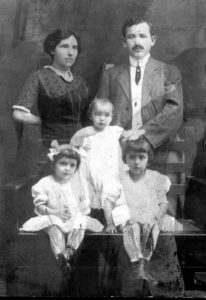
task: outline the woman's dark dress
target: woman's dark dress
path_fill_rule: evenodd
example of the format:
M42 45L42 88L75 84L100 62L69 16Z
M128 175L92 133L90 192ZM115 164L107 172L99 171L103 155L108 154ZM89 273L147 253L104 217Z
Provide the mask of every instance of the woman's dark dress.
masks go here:
M22 107L28 110L35 115L39 115L41 119L41 133L44 144L47 148L52 140L57 139L60 143L69 142L74 133L81 128L85 109L88 103L88 88L85 82L81 77L74 74L72 82L68 82L58 75L51 68L45 67L35 72L29 77L24 86L18 99L17 106L13 107Z
M58 75L54 70L49 67L43 67L43 68L33 73L29 76L22 89L17 102L12 108L29 112L40 117L41 119L41 125L39 126L28 125L24 126L23 134L19 140L16 168L16 176L19 177L30 175L46 176L50 170L48 164L41 164L47 160L48 149L52 140L56 139L60 144L69 143L71 138L76 131L82 127L82 124L86 122L86 110L88 106L89 99L88 94L88 87L85 81L79 76L73 73L73 80L70 82L66 81L63 77Z

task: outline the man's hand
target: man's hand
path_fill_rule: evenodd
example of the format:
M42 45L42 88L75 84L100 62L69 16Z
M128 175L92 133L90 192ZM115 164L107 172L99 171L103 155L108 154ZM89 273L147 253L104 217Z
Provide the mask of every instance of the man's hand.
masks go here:
M116 65L112 64L104 63L102 69L104 71L109 70L109 69L114 67Z
M125 131L121 134L120 139L121 146L122 145L124 145L126 141L133 141L137 140L140 136L144 135L145 131L144 129L139 129L141 130L134 130L136 131L131 130Z

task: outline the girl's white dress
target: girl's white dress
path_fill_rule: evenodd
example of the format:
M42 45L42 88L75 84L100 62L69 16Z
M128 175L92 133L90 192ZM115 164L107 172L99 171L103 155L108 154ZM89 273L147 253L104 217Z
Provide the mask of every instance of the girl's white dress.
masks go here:
M165 231L179 231L183 229L183 226L173 217L166 214L158 225L156 218L160 205L167 202L166 195L170 188L170 181L168 177L159 173L160 172L149 170L147 168L143 177L139 181L135 182L130 178L128 170L120 175L123 193L125 202L120 203L120 205L115 207L112 212L113 218L115 225L124 225L123 236L123 240L125 249L131 261L133 262L138 261L141 257L149 261L156 246L160 230ZM130 225L126 225L128 220L130 221ZM117 189L117 194L119 193Z
M159 209L159 205L163 203L168 203L166 195L170 188L171 183L168 177L156 171L151 170L147 169L144 176L137 182L133 182L130 177L128 170L124 172L120 175L120 178L125 199L125 202L128 208L124 206L124 209L121 209L121 205L115 210L121 214L122 212L122 220L125 220L125 216L127 211L127 219L130 219L130 223L134 223L138 222L142 224L148 224L151 226L156 223L155 218ZM179 231L183 229L183 227L173 216L165 215L162 219L160 226L160 230L165 231ZM116 218L117 214L114 209L113 215L115 223L121 223L121 218Z
M37 183L32 187L32 192L33 202L35 206L34 212L39 216L30 219L24 224L20 230L25 231L37 231L51 226L56 225L60 228L62 232L67 233L75 229L86 229L94 231L102 231L103 225L97 220L90 217L85 214L89 213L87 203L85 205L84 201L75 196L73 191L72 180L66 183L60 183L56 181L52 175L43 178ZM40 215L38 212L38 206L44 205L50 208L55 209L60 209L64 210L67 206L71 214L71 218L64 222L58 217L54 215Z
M120 136L123 131L123 128L116 126L110 126L106 127L103 131L96 130L94 126L90 126L83 129L77 132L71 140L71 144L76 147L81 146L80 151L82 158L82 163L80 167L80 171L86 179L88 183L89 192L91 204L91 208L103 208L104 203L104 195L110 193L111 189L113 192L113 183L119 180L119 174L121 169L124 168L124 165L121 158L121 150L119 140ZM87 151L83 150L84 145L89 145L91 148Z

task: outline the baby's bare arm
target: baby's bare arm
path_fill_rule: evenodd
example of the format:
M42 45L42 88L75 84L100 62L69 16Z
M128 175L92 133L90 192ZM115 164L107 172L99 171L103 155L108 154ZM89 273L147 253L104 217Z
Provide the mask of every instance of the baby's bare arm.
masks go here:
M106 199L105 198L104 205L104 212L107 224L106 232L110 233L114 233L117 232L116 228L113 222L112 215L113 204L110 200Z

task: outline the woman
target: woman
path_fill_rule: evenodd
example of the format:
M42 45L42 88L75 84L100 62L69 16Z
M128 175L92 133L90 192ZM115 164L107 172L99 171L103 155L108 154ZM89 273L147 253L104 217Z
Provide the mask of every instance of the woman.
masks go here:
M68 29L66 30L57 29L46 37L44 44L44 51L50 55L53 63L49 66L45 66L31 75L26 82L19 96L17 103L13 107L13 116L16 121L26 124L40 125L42 138L44 147L38 154L38 160L46 158L46 154L51 145L52 140L57 140L59 144L69 143L71 138L75 132L81 128L84 115L88 102L88 88L84 80L79 76L72 72L72 68L76 61L80 52L80 40L74 32ZM35 158L33 169L29 168L29 172L38 172L39 178L48 174L47 165L43 168L38 166ZM80 185L78 185L77 194L81 194L81 190ZM27 159L29 165L31 165L31 161ZM27 194L24 198L28 201Z
M57 29L46 37L44 44L44 51L50 55L53 63L49 66L45 66L31 75L26 82L22 90L17 102L13 107L13 116L16 121L29 124L41 124L41 132L44 146L49 147L52 140L56 139L60 143L68 143L73 134L82 127L82 120L88 101L88 88L84 80L79 76L73 73L71 69L75 62L80 51L80 43L79 39L75 33L69 29L65 30Z

